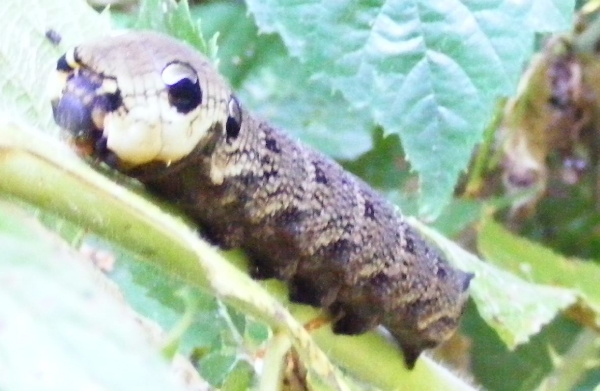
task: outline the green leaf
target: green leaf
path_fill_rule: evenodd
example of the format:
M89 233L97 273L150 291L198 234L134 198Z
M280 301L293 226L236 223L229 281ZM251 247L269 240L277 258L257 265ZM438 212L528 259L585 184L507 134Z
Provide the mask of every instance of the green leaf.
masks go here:
M204 2L194 5L190 10L192 17L202 21L200 26L204 36L214 36L218 33L219 55L219 70L231 84L233 88L238 89L245 78L256 67L261 67L270 62L270 57L280 55L281 49L273 47L273 42L279 40L275 35L267 36L259 36L253 20L248 14L244 5L239 2L219 2Z
M143 384L145 390L181 390L160 353L148 344L147 337L125 306L105 291L86 260L82 259L57 238L44 231L39 224L5 203L0 202L0 286L0 369L0 389L7 391L24 390L59 390L63 391L88 389L127 390L138 389Z
M414 225L437 245L444 253L455 267L476 274L470 285L470 294L476 304L480 316L497 332L499 336L510 349L514 348L518 345L527 342L531 336L536 334L560 312L575 302L577 296L573 290L559 288L528 282L514 275L491 264L484 262L474 255L468 252L432 229L427 227L414 218L410 218L410 223Z
M410 183L414 176L409 173L404 160L399 158L403 153L398 137L394 135L384 136L382 129L378 128L372 135L372 142L373 146L370 150L351 161L344 162L344 168L365 179L373 186L381 190L392 191L402 188L407 196L413 195L409 188L411 187ZM387 197L395 201L393 197Z
M593 261L573 258L566 258L543 246L512 234L490 218L487 218L481 226L478 238L478 248L486 257L489 261L526 279L536 283L551 285L568 289L575 293L579 299L578 304L571 314L585 324L592 327L600 327L600 292L597 287L600 280L600 266Z
M551 32L571 29L575 20L573 13L575 2L573 1L555 0L535 0L530 2L530 9L527 16L536 32Z
M241 4L225 3L215 3L195 8L193 13L203 20L203 31L208 36L219 33L220 69L236 89L242 101L254 114L266 119L272 124L301 139L329 156L340 159L353 159L372 148L370 131L374 126L368 111L355 109L350 106L340 93L334 93L328 83L311 77L311 71L305 66L289 56L279 38L274 35L259 35L252 19L247 16L246 10Z
M340 159L352 159L369 150L372 146L370 131L374 125L367 112L350 108L339 92L334 94L327 83L318 79L311 79L310 74L306 68L295 66L295 61L287 56L277 41L271 47L281 56L271 58L272 62L254 68L254 72L246 77L240 89L242 99L250 104L257 115L268 119L273 124L300 138L329 156ZM306 85L300 91L298 86Z
M179 2L158 0L143 0L140 4L140 10L138 15L138 19L134 27L137 29L153 30L171 35L181 40L185 41L210 58L216 59L216 47L212 41L206 42L200 31L200 27L199 22L194 22L192 18L187 0L180 0Z
M472 367L472 373L477 380L483 390L504 391L526 391L537 390L536 386L555 368L552 361L553 355L562 355L569 349L582 328L577 324L561 316L547 325L526 344L521 345L510 351L494 331L476 314L475 306L470 306L463 317L461 331L469 337L472 344L470 347Z
M215 352L209 354L202 359L199 364L199 369L202 377L208 380L212 384L220 387L226 378L226 375L234 369L237 360L236 355L231 352L227 354L219 352Z
M118 260L110 276L119 286L125 298L132 308L144 316L150 317L155 321L165 330L173 330L184 315L185 309L182 299L175 294L185 287L191 288L180 280L153 265L126 253L115 252ZM179 345L179 352L185 355L190 355L194 349L211 347L216 345L226 325L217 313L218 308L215 298L204 292L196 290L192 292L200 306L194 318L194 322L188 329ZM118 247L113 244L112 248Z
M252 385L253 376L254 368L245 361L238 361L228 377L225 381L221 388L222 391L242 391L251 389Z
M252 324L261 340L257 341L253 336L240 335L238 330L233 330L228 309L213 296L181 281L150 262L146 262L140 257L120 249L114 244L110 245L94 238L86 240L85 246L96 251L109 251L116 261L108 276L117 283L127 302L134 310L143 316L151 319L168 332L167 337L162 343L163 354L167 347L176 349L182 356L199 358L203 364L207 357L235 356L234 352L244 346L243 353L252 358L255 352L265 347L260 344L265 342L270 334L267 326L248 320L238 313L237 318L242 318L245 324ZM254 368L248 363L244 366L239 362L234 366L228 365L214 366L210 360L206 367L201 365L200 370L206 380L214 387L221 387L223 382L237 384L244 379L248 382L256 381Z
M420 176L422 194L421 213L429 217L436 217L449 201L459 173L466 168L473 148L481 139L485 125L490 120L497 97L514 93L523 62L531 55L534 32L571 28L569 22L572 18L573 0L562 1L560 6L544 0L512 1L439 1L417 0L407 1L383 0L367 3L344 1L324 6L319 2L272 0L266 1L248 0L248 5L262 31L279 33L292 55L300 58L323 80L342 93L352 107L369 112L374 121L384 126L386 132L400 135L407 157Z

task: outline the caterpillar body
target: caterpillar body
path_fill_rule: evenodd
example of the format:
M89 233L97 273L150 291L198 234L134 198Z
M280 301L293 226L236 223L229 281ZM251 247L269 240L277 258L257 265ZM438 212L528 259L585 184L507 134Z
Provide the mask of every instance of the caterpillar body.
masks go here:
M288 283L290 300L324 308L332 315L334 333L361 334L381 324L387 328L402 348L407 366L412 368L421 352L448 339L456 329L468 297L467 291L472 275L455 269L407 223L399 211L363 181L345 170L334 161L250 114L240 103L231 89L206 58L189 47L163 35L147 32L136 32L83 44L66 53L57 62L57 93L51 102L56 122L65 129L74 147L83 155L92 156L141 181L152 192L175 204L200 224L206 237L223 248L243 248L251 260L256 278L278 278Z

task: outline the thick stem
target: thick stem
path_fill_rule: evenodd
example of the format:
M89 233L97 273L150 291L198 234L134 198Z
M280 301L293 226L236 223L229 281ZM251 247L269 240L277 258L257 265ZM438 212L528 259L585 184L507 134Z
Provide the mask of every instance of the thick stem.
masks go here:
M269 342L264 360L263 371L260 380L258 390L261 391L279 391L281 384L284 370L286 362L285 358L292 345L290 337L285 333L280 332L275 334Z

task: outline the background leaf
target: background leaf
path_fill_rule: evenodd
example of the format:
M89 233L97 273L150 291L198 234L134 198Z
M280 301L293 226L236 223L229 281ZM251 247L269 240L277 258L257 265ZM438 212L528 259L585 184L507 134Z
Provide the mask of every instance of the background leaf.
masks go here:
M577 294L571 290L551 287L526 281L508 272L482 261L476 256L466 251L455 243L445 238L434 230L425 226L414 219L410 219L411 223L416 226L441 249L455 267L476 274L470 285L470 293L480 315L497 333L504 343L511 349L521 344L528 342L530 337L540 332L541 328L552 320L563 310L575 302Z
M247 0L248 6L262 31L279 33L291 54L307 64L316 77L341 92L351 107L368 111L375 122L381 124L386 132L400 135L407 157L420 176L422 193L421 214L430 217L436 217L449 201L459 173L466 168L474 146L480 141L485 125L490 119L498 97L513 93L524 62L532 53L534 32L569 28L574 4L572 0L556 3L532 0L517 2L446 1L442 2L381 0L367 4L344 1L325 6L321 3Z
M499 265L515 274L536 283L548 284L569 289L577 294L579 299L578 306L572 309L571 315L591 327L600 328L600 293L598 289L598 281L600 281L600 267L592 261L564 257L547 248L523 238L515 236L490 218L483 220L478 238L478 248L490 262Z
M88 264L56 238L44 232L41 226L2 201L0 205L0 283L3 287L0 291L0 389L7 390L60 390L64 391L90 389L131 390L143 383L146 390L182 390L170 372L166 363L154 347L150 346L140 327L122 303L117 301L102 289Z
M471 369L479 384L484 390L493 391L525 391L536 390L538 385L555 367L556 356L565 354L571 347L573 341L581 331L581 327L563 316L558 316L557 319L545 326L538 334L531 336L528 343L509 349L494 330L486 323L470 308L464 316L461 331L470 337L472 354Z
M173 1L151 0L147 0L140 3L140 8L137 19L133 27L140 30L152 30L161 32L170 35L186 42L211 59L215 59L217 49L214 42L206 42L200 31L200 25L198 21L192 21L189 5L187 0L178 2Z
M219 33L219 68L237 91L243 103L254 113L268 120L273 124L289 132L328 155L340 159L352 159L372 148L370 130L375 127L367 111L355 109L338 93L333 92L329 84L324 81L311 78L311 70L289 56L279 37L275 35L259 35L253 19L249 17L243 4L230 2L216 2L195 8L194 15L200 18L203 32L207 37Z

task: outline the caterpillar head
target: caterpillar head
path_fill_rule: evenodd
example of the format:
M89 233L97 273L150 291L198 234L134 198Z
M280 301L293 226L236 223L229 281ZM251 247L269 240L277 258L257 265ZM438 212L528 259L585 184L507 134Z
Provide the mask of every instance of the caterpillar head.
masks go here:
M111 37L77 46L59 59L51 86L53 95L51 101L56 122L64 129L67 137L79 153L98 158L113 166L128 168L156 162L170 164L184 158L193 150L214 138L216 132L224 133L229 121L231 126L231 111L240 111L229 87L206 58L190 47L171 38L156 33L138 32Z

